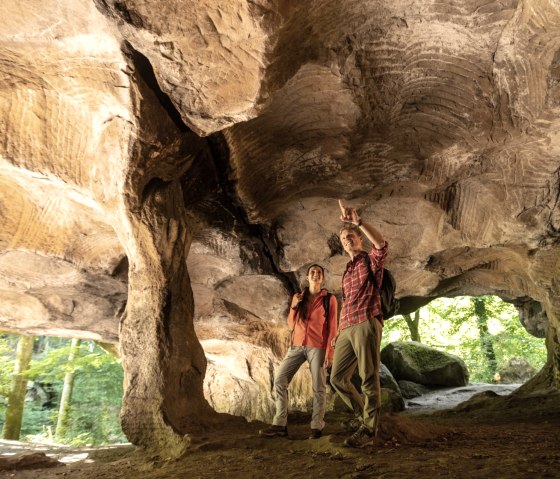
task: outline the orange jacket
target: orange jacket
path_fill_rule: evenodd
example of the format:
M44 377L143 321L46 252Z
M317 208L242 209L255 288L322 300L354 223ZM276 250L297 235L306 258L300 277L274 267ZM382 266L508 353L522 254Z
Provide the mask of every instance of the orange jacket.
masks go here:
M326 349L325 357L332 360L334 354L334 350L331 345L331 340L336 337L337 331L338 304L335 296L331 294L329 302L329 318L325 319L325 315L323 299L327 293L326 289L322 289L315 299L311 308L308 308L307 314L307 318L301 318L299 313L296 314L296 310L290 308L290 312L288 318L288 324L292 332L292 340L291 345L296 346L304 346L315 347Z

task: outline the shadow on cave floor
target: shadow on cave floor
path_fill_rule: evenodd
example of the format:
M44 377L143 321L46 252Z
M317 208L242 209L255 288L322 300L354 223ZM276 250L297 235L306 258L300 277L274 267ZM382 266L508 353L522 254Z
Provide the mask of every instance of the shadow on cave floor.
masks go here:
M378 441L374 446L358 450L345 449L341 444L346 436L338 426L344 415L329 412L323 438L316 440L307 440L309 415L296 414L290 415L289 438L266 439L258 437L258 430L264 425L224 415L224 423L196 439L187 455L179 460L164 461L136 451L130 446L116 446L103 454L90 456L91 462L82 461L44 469L1 471L0 476L27 479L68 477L73 479L124 478L144 479L177 478L298 478L306 476L329 478L412 478L417 479L447 477L462 479L479 478L560 478L560 392L555 390L520 396L499 396L491 391L481 393L452 409L428 413L417 410L383 415Z

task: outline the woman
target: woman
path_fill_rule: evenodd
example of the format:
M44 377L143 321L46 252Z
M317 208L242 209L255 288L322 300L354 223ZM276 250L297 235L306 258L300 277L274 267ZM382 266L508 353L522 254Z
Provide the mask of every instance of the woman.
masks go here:
M337 333L337 299L321 287L324 281L324 268L314 263L307 270L307 278L309 286L299 293L294 294L288 318L288 323L291 330L291 342L289 350L281 363L274 382L276 413L272 424L269 428L259 431L260 435L267 437L287 436L288 385L302 364L308 361L312 378L313 394L313 409L310 438L315 439L320 438L325 424L324 420L326 400L326 368L331 366L334 353L331 342Z

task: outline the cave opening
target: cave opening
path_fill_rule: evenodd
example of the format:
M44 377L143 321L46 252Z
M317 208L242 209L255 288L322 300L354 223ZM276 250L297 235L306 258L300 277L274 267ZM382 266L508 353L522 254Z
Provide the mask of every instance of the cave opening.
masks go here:
M123 392L123 370L118 359L114 345L76 338L71 339L51 336L21 336L13 334L0 334L0 341L0 423L4 440L18 440L26 443L75 446L96 446L129 442L121 430L119 415Z
M386 321L382 343L382 347L394 341L417 341L460 357L467 365L471 382L508 382L523 383L527 381L546 364L547 354L544 337L537 332L531 334L521 321L521 312L515 305L496 296L486 296L458 296L450 298L438 298L409 314L401 315ZM516 375L511 371L505 372L513 368L519 369Z

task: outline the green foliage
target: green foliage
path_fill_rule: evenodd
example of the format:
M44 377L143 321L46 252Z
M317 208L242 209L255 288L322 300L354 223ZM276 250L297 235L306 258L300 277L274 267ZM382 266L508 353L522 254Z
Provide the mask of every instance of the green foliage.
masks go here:
M24 408L24 412L20 437L20 440L36 440L40 442L43 438L48 439L52 439L52 434L56 425L57 415L57 409L52 409L42 406L39 401L26 400Z
M96 347L95 351L86 356L77 358L76 364L81 366L76 375L72 400L71 418L68 433L69 442L76 445L127 442L121 430L119 416L122 395L123 371L121 366L108 354ZM88 358L91 361L83 361ZM95 410L95 416L91 412Z
M41 338L32 359L27 375L34 385L29 392L24 411L21 436L32 440L51 439L56 425L61 390L66 372L75 371L75 378L70 415L70 423L64 443L76 445L95 445L128 441L121 431L119 415L122 397L123 370L116 358L109 354L92 342L82 341L79 354L72 362L68 360L71 340L58 338ZM9 387L18 336L2 335L0 339L0 365L4 366L0 371L0 389L5 384ZM0 401L1 428L5 412L5 404ZM41 394L33 394L34 389Z
M14 362L16 354L16 349L19 336L8 334L0 334L0 400L3 404L8 398L10 391L12 379L12 375L14 368ZM2 413L2 417L4 416L5 412L5 404Z
M469 297L458 297L454 298L439 298L420 310L420 334L424 344L446 351L463 359L469 369L471 382L490 382L494 379L488 370L486 358L482 349L473 303ZM522 357L538 370L546 363L546 350L543 339L536 338L527 333L521 324L515 307L494 296L482 296L487 313L489 332L496 356L498 368L502 367L513 357ZM393 341L410 341L410 332L403 318L395 317L385 323L382 346Z

